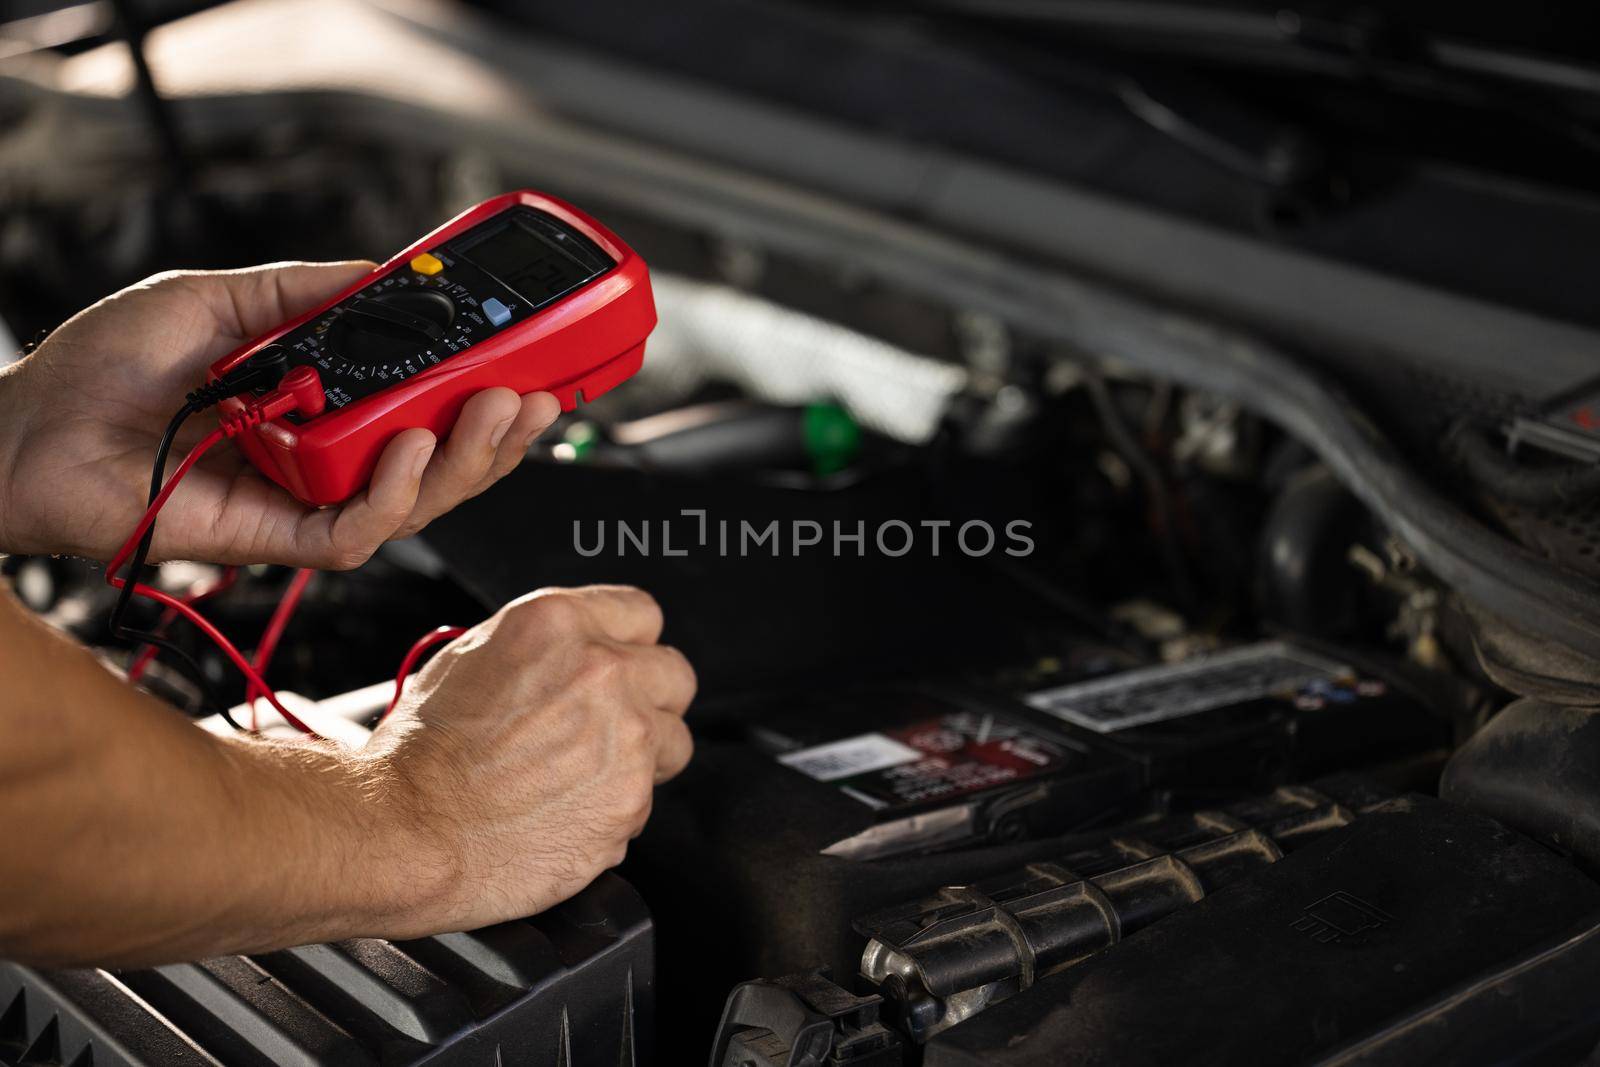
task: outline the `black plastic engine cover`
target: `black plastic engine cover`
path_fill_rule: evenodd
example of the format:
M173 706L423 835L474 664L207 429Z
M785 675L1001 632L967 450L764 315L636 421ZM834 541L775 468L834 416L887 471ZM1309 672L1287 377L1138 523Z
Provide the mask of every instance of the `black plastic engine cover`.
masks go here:
M229 957L138 971L64 970L46 972L0 962L0 1064L111 1067L179 1067L226 1064L230 1067L400 1067L637 1065L650 1064L654 1006L654 932L649 914L631 886L608 873L574 898L538 916L476 931L395 943L370 938L296 948L255 957Z
M1391 802L1236 885L1228 887L934 1038L927 1047L925 1067L1067 1064L1296 1063L1330 1058L1338 1062L1567 1062L1593 1047L1600 1032L1600 993L1594 989L1600 887L1567 862L1487 818L1435 800L1410 798Z
M923 677L988 661L1013 662L1030 633L1051 633L1060 626L1059 610L947 545L935 556L927 537L902 558L831 551L831 544L800 550L789 537L793 522L816 522L825 530L876 530L883 522L949 517L931 510L915 471L890 471L838 490L814 491L672 474L570 464L527 463L487 491L433 522L424 537L458 579L490 609L542 586L620 583L644 587L662 604L667 622L663 640L681 649L696 667L702 698L781 686L812 686L897 676ZM775 522L781 539L744 550L739 545L741 521L760 531ZM650 538L651 551L621 545L617 523ZM700 521L684 509L702 509L708 532L704 544L696 539ZM604 529L606 548L586 557L575 545L594 546ZM1014 516L990 516L997 530Z

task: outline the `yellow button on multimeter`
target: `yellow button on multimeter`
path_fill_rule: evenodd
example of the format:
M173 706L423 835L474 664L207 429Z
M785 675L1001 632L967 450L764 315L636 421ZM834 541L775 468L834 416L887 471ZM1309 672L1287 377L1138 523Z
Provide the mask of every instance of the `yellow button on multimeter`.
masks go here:
M435 256L429 253L422 253L410 260L409 265L415 272L430 276L438 273L444 269L444 263Z

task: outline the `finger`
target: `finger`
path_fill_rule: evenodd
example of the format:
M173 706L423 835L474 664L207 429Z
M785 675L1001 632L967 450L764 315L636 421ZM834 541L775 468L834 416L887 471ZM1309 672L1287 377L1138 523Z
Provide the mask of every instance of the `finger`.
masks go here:
M611 585L592 585L558 592L575 600L603 634L615 641L638 645L652 645L659 639L664 625L664 617L660 606L650 594L631 586Z
M697 677L687 658L678 650L669 646L651 644L626 646L636 691L647 694L653 706L659 711L679 717L685 714L697 691Z
M634 587L595 585L573 589L559 588L541 589L505 604L495 617L531 623L535 628L531 638L538 640L549 639L551 629L564 633L586 634L627 645L651 645L660 635L663 623L661 610L650 595Z
M478 487L480 492L508 474L521 463L533 441L553 423L560 414L559 400L551 393L529 393L520 398L520 410L497 449L487 480Z
M297 546L303 545L305 557L326 569L351 569L364 563L380 545L394 535L406 521L416 502L423 474L437 443L433 434L425 429L412 429L395 436L380 457L366 491L339 509L308 512L301 521L304 529L296 531Z
M499 447L509 434L521 410L521 399L512 389L494 388L476 393L465 404L449 436L435 454L424 476L415 509L407 524L407 533L413 532L486 486Z
M660 717L655 734L656 741L655 768L654 780L658 784L675 776L683 770L692 757L693 751L692 735L682 720L675 716L659 713Z
M628 835L628 840L635 840L641 835L648 824L654 805L654 792L653 787L646 795L642 809L637 813L631 830ZM660 782L653 777L653 785Z
M191 272L176 277L204 299L221 331L241 341L253 338L324 302L377 267L369 261L342 261L325 263L284 262L236 270Z

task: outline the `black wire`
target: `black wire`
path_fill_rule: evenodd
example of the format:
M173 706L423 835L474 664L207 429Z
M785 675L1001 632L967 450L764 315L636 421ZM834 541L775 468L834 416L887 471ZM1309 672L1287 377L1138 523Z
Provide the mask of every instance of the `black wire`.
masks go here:
M234 718L195 658L173 642L153 632L135 630L124 625L124 617L132 598L135 585L142 579L153 540L155 526L154 522L141 540L129 564L128 574L112 612L110 627L113 636L160 649L177 661L200 691L203 703L212 707L234 728L242 732L245 728ZM207 405L191 396L169 423L159 444L153 465L147 505L154 502L163 487L165 470L176 436L187 418Z
M156 500L164 484L166 466L177 434L188 417L212 406L224 399L252 386L264 373L275 367L281 370L281 358L260 362L254 356L247 365L217 381L198 388L188 393L184 404L169 423L160 442L153 465L147 507ZM151 523L130 563L131 573L141 574L153 540L155 523ZM113 629L117 628L132 596L131 584L122 588L113 617Z
M214 710L237 731L246 732L246 728L234 718L226 702L222 700L197 660L175 643L160 635L151 632L127 630L128 636L137 640L142 644L154 646L179 662L200 690L203 710Z
M155 526L153 522L141 540L129 564L128 577L121 589L111 615L110 625L113 636L120 638L132 637L132 632L124 626L123 619L132 599L135 586L142 577L155 532ZM176 436L184 422L200 408L193 400L187 400L169 423L158 447L152 470L151 482L147 506L159 496L164 480L166 465Z
M252 356L245 364L217 380L201 386L187 394L185 402L169 423L158 446L152 469L147 505L154 503L163 488L167 463L178 433L188 417L225 399L262 384L276 382L283 372L285 359L281 346L272 345ZM110 625L113 637L156 647L172 655L185 667L203 696L235 729L244 729L231 715L195 659L159 634L131 629L124 622L136 586L143 576L155 531L153 520L128 563L128 573L112 611Z

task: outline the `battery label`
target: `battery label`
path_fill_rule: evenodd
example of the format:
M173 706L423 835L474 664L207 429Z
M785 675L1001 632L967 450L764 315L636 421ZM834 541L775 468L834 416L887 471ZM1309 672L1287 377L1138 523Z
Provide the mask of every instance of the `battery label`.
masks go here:
M1076 752L1021 725L989 713L957 712L878 732L860 735L783 754L777 760L817 780L834 783L849 796L875 809L892 809L939 802L1050 772L1075 760Z
M1278 695L1294 697L1297 692L1352 676L1348 667L1280 640L1256 644L1171 665L1143 668L1035 693L1026 698L1031 706L1096 732L1108 733L1139 725L1183 717L1217 708Z
M872 733L824 744L779 756L778 761L819 781L829 781L886 768L922 758L919 751L880 733Z

